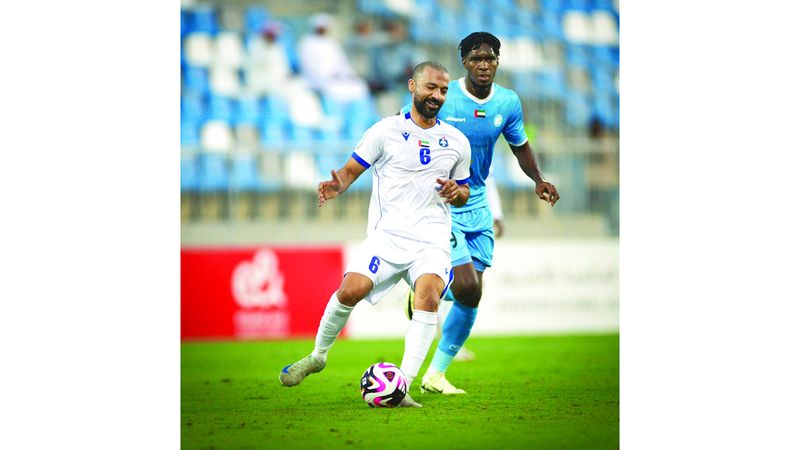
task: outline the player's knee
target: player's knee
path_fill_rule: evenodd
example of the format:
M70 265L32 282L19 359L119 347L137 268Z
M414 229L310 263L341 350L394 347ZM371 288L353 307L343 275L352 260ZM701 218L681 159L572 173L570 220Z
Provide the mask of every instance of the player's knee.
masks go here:
M473 308L478 306L482 295L482 291L480 283L477 279L470 279L456 285L455 282L451 288L456 299L462 304Z
M414 309L425 311L434 312L438 311L439 294L434 288L427 288L415 292L414 303Z
M336 294L339 302L347 306L354 306L361 300L367 296L372 288L372 282L366 277L362 275L358 276L351 276L347 274Z

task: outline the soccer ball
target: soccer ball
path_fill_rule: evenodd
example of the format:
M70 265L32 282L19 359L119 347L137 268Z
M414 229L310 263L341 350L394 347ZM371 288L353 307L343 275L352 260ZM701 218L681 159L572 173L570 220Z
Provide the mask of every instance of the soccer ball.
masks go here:
M371 407L384 407L391 408L399 405L407 393L408 385L407 378L399 368L393 364L385 362L381 362L372 365L364 372L360 383L362 396L365 402Z

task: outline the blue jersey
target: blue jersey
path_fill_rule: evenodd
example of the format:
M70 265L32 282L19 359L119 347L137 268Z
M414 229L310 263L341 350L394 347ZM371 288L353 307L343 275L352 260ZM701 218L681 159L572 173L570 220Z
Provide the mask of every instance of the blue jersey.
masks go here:
M467 136L471 146L471 156L469 184L471 193L467 204L461 207L452 207L454 212L466 211L489 204L485 192L485 181L489 174L495 144L501 132L509 144L515 146L523 145L528 139L524 129L522 106L518 96L514 91L494 83L489 95L484 99L478 99L467 91L464 78L450 82L446 99L438 114L439 119L455 127ZM410 111L410 104L403 108L402 113Z

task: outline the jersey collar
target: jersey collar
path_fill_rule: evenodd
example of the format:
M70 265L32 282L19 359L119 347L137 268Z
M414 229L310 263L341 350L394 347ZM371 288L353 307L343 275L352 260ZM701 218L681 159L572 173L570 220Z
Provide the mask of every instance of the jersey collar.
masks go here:
M495 92L494 87L495 83L493 81L490 91L489 95L484 99L480 99L476 97L467 90L465 83L465 78L463 77L458 80L459 86L464 94L466 96L470 99L479 104L484 104L491 100Z
M430 128L424 129L426 128L423 128L417 124L416 123L411 116L411 115L410 111L405 114L405 119L411 120L418 128L425 130L429 130ZM440 125L440 121L437 116L436 121L436 125Z

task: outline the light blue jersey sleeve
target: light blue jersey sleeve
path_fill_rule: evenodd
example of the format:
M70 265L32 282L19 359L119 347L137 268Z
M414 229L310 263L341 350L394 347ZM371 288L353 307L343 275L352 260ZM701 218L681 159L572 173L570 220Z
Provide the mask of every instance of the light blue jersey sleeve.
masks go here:
M510 106L509 119L506 123L502 131L502 133L508 143L514 146L520 146L529 141L524 128L524 120L522 106L518 96L514 93L513 99Z

